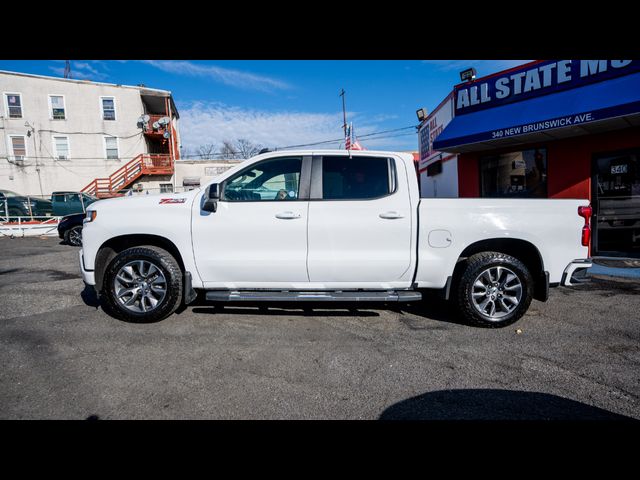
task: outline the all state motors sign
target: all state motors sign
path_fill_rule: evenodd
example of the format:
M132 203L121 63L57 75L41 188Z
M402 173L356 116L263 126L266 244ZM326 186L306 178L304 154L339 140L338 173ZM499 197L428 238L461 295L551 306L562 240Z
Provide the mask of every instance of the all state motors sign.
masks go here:
M514 69L461 85L455 86L455 112L456 116L523 100L538 96L557 92L640 71L640 60L549 60L547 61L533 62Z

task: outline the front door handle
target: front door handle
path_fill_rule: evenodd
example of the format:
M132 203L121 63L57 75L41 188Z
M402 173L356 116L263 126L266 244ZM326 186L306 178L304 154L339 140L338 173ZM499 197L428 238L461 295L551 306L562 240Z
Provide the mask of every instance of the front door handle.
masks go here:
M400 219L405 217L398 212L394 211L387 211L389 212L384 212L379 214L379 217L385 219Z
M296 213L289 211L284 211L286 212L281 212L276 214L275 217L279 219L296 219L301 217L301 213Z

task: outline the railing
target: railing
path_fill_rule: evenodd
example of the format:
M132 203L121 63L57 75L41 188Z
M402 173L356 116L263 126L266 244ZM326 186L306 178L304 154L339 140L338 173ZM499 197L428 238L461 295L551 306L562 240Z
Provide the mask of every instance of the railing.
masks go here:
M57 228L59 222L62 217L34 217L24 221L24 217L10 217L4 218L0 217L0 235L12 238L19 236L23 237L28 236L39 236L48 235L46 236L58 235Z
M124 189L142 175L172 175L174 172L173 160L170 155L164 154L140 154L123 166L117 170L107 178L97 178L81 190L83 192L88 193L101 198L117 196L123 195L120 191Z

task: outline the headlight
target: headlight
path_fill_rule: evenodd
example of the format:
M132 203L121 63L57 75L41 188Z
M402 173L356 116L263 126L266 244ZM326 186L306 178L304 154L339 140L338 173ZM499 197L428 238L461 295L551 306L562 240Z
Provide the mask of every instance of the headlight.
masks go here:
M93 210L87 210L86 213L86 215L83 221L83 223L89 223L94 221L97 216L97 211Z

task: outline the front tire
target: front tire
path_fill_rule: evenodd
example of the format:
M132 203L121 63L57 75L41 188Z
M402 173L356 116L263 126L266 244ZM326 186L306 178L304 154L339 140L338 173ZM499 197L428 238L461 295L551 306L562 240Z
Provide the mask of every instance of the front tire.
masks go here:
M469 258L455 290L455 296L454 300L461 315L471 324L487 328L500 328L513 324L525 314L533 298L533 279L527 267L520 261L512 256L497 252L483 252L474 255Z
M74 226L64 232L64 238L66 243L73 246L82 246L82 226Z
M175 258L168 252L161 248L153 246L141 246L127 249L119 253L108 266L104 277L103 290L110 311L123 320L134 322L152 322L161 320L169 316L177 310L181 303L183 294L183 274Z

